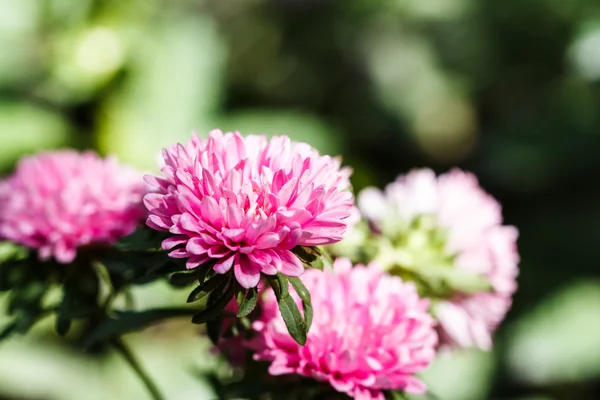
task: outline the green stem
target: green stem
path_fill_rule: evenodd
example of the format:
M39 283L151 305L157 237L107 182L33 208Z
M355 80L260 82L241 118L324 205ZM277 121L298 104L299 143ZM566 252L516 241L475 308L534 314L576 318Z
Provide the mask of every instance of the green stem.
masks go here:
M129 348L125 344L121 338L115 338L112 343L116 349L125 359L130 366L135 372L141 380L146 388L150 394L153 400L164 400L164 398L153 381L152 380L143 369Z

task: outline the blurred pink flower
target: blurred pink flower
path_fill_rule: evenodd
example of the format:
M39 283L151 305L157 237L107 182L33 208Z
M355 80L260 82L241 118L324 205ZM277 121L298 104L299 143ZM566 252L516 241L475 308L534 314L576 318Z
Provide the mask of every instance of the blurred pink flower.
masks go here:
M141 201L147 187L142 178L142 174L129 167L121 165L113 158L102 159L95 153L90 151L81 153L71 150L62 150L41 153L23 158L19 163L14 174L0 183L0 237L37 250L41 259L46 260L53 256L60 263L71 263L76 256L77 248L90 244L109 244L133 232L146 215Z
M300 346L291 338L279 313L274 295L270 290L262 300L263 314L253 325L259 336L253 346L256 351L255 359L271 361L269 372L273 375L298 374L329 383L334 389L357 399L385 399L382 390L402 390L409 393L425 393L425 385L413 375L426 368L434 358L437 341L433 318L427 312L429 301L419 299L415 284L402 282L400 278L384 274L377 265L353 267L349 259L337 259L333 267L336 272L309 270L301 278L311 294L314 313L314 319L304 347Z
M269 140L264 136L251 135L244 138L238 133L226 133L216 130L211 132L208 139L201 139L196 135L184 146L180 144L163 151L165 165L162 169L164 177L147 177L147 181L159 192L145 196L145 204L150 213L147 223L152 228L169 232L174 235L163 242L163 248L174 258L188 258L187 267L191 269L211 260L215 262L213 269L222 275L233 268L236 279L245 289L257 286L261 273L273 275L279 272L291 276L299 276L304 270L302 263L291 250L297 245L314 246L334 243L342 239L353 204L353 196L348 189L350 169L340 167L340 160L319 154L305 142L292 144L287 136L276 136Z
M446 237L445 246L442 250L446 258L454 260L453 264L456 268L482 275L488 279L493 289L491 292L481 292L470 295L459 293L447 301L441 301L434 311L440 323L440 338L442 343L455 346L488 349L492 346L491 334L503 319L511 304L511 298L516 288L519 257L516 247L518 232L515 227L502 225L501 207L497 201L480 187L475 175L455 169L436 178L434 171L424 169L413 171L387 186L384 193L374 188L365 189L359 196L359 208L373 226L385 235L392 234L394 229L405 229L418 216L434 216L436 225L443 229Z

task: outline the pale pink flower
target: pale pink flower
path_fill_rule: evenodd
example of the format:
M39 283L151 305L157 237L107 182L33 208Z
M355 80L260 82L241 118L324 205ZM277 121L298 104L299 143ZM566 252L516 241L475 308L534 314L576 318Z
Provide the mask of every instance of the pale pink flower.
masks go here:
M436 177L432 170L424 169L413 171L388 185L384 193L371 187L359 194L359 208L375 229L385 235L394 236L409 230L411 222L421 216L433 216L436 228L442 228L446 241L442 250L444 258L453 260L453 267L479 274L487 278L494 289L490 292L481 292L469 295L457 292L453 298L440 302L434 312L440 323L440 336L442 343L462 347L476 347L488 350L492 345L491 335L510 308L512 295L516 289L519 257L516 247L517 231L515 227L502 225L501 207L497 201L480 187L475 176L457 169Z
M269 370L271 375L298 374L328 383L336 390L357 399L385 399L382 390L400 390L410 393L425 393L426 386L414 375L429 365L435 357L437 341L433 318L428 314L429 300L420 299L413 283L405 283L400 278L387 275L376 265L353 267L348 259L336 259L333 272L309 270L301 278L311 294L314 318L304 346L298 345L290 336L280 314L272 290L262 299L263 315L253 326L259 336L253 346L256 352L253 358L271 362Z
M291 276L299 276L304 270L302 263L291 250L296 246L314 246L334 243L342 239L353 204L353 197L349 189L349 169L340 167L340 160L319 154L306 143L291 143L287 136L275 136L269 140L264 136L242 136L238 133L226 133L216 130L211 132L208 139L202 139L195 135L185 146L180 144L163 151L165 165L162 169L164 177L146 177L148 182L158 191L145 197L145 204L150 213L147 223L152 228L169 232L174 235L163 242L163 248L174 258L187 258L187 268L195 268L209 261L214 263L213 270L223 275L232 269L238 282L245 288L257 287L261 274L273 275L279 272Z
M91 244L111 244L120 238L133 232L146 215L141 201L147 187L142 178L142 174L129 167L121 165L113 158L102 158L90 151L81 153L71 150L61 150L41 153L23 158L19 163L14 174L0 183L0 237L39 251L39 256L43 261L53 256L59 263L68 263L74 260L79 247Z

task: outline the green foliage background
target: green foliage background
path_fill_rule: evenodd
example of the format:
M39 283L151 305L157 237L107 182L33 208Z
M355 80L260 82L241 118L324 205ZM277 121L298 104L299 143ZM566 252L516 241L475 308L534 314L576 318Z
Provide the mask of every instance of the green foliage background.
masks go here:
M521 276L512 311L497 336L497 349L492 353L471 352L444 356L424 377L440 399L600 399L600 284L597 251L600 235L600 3L589 0L0 0L0 169L7 174L21 155L44 149L70 146L114 154L141 168L154 171L160 147L189 138L192 129L204 134L214 127L248 133L287 134L332 154L340 154L355 170L353 180L356 190L368 185L381 186L411 168L429 166L440 172L456 165L477 173L483 186L503 203L506 222L520 228ZM79 356L50 334L51 321L30 338L14 340L0 346L0 397L25 399L144 398L143 389L112 354ZM206 351L207 345L184 320L128 337L170 398L211 398L205 386L188 371L214 364ZM138 290L136 297L141 308L184 301L184 295L156 285Z

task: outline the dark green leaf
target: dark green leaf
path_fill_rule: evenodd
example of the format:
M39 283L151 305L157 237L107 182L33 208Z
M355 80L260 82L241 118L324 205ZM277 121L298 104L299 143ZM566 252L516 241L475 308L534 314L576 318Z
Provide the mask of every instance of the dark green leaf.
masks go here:
M181 308L171 309L153 309L137 312L133 311L123 312L119 312L116 318L106 320L95 329L87 338L84 343L84 347L90 347L97 343L105 341L113 337L122 335L131 332L140 330L152 324L165 319L192 315L196 310Z
M44 282L36 281L31 281L27 285L12 292L12 297L8 309L9 313L12 314L21 309L27 309L32 310L41 308L40 304L43 297L49 288Z
M280 298L278 296L279 309L289 333L294 340L301 345L306 344L307 326L293 298L288 294Z
M194 282L198 281L198 274L196 270L192 272L184 272L172 274L169 278L169 283L176 287L184 287L188 286Z
M223 315L214 319L207 321L206 326L207 335L213 344L217 346L221 334L223 319Z
M42 314L42 311L38 309L21 309L16 313L15 322L15 331L21 334L24 334L28 332Z
M326 261L328 257L327 253L316 247L301 246L297 246L292 250L306 266L322 270L327 263Z
M328 252L324 249L318 247L298 246L292 250L307 267L314 268L322 270L326 267L331 268L333 264L331 257Z
M187 301L189 303L197 301L203 298L210 293L215 290L220 286L226 283L230 278L228 275L218 274L196 287L189 295Z
M5 291L10 290L14 287L23 284L27 278L27 273L28 275L30 265L29 264L30 259L12 259L4 262L0 263L0 291Z
M255 288L251 288L246 290L238 300L238 308L237 317L241 318L246 316L250 314L255 308L257 304L258 298L258 290Z
M269 282L274 291L277 298L282 298L287 295L288 295L289 291L289 283L288 278L280 273L276 274L278 275L268 277Z
M321 252L317 247L301 246L297 246L292 250L300 259L300 260L307 264L310 264L315 261L321 256Z
M296 277L288 277L289 281L302 301L303 308L304 312L304 320L305 318L307 332L309 331L312 324L313 315L313 311L310 294L308 290L303 283L300 278Z
M205 309L198 313L192 318L192 322L196 324L201 324L213 320L223 313L224 309L233 297L235 288L231 279L225 284L225 292L219 288L211 292L210 296Z

